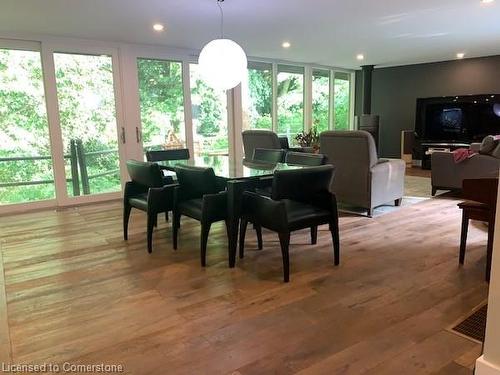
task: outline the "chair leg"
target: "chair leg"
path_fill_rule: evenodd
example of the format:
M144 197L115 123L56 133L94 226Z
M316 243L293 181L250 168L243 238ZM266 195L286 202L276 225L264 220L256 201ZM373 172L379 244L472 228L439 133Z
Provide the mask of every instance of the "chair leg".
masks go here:
M438 189L436 187L432 186L431 195L434 196L436 195Z
M290 235L289 231L284 233L279 233L279 237L281 248L283 263L283 278L285 283L289 282L289 249Z
M155 213L154 218L154 227L156 228L158 225L157 215Z
M165 211L165 221L168 222L169 222L169 215L168 211Z
M263 249L262 230L262 229L261 225L257 224L258 225L254 224L254 228L256 232L257 239L258 245L258 249L261 250Z
M373 208L369 208L368 210L367 208L367 216L370 218L372 218L373 214Z
M201 252L201 266L204 267L206 266L206 254L208 237L211 225L211 223L201 223Z
M338 216L336 213L332 221L329 226L331 232L332 238L332 242L334 254L334 265L339 265L340 261L340 242L339 233Z
M490 220L488 224L488 234L487 251L486 266L485 279L488 283L490 280L491 269L492 255L493 248L494 228L494 220Z
M172 226L173 236L172 234L173 240L173 246L174 250L177 250L178 240L178 232L180 225L180 220L181 216L180 213L178 213L174 211L173 214L173 221Z
M311 236L311 244L313 245L317 244L317 238L318 228L317 226L313 226L310 228Z
M395 201L395 205L396 207L401 206L402 200L402 198L397 199Z
M128 204L126 203L124 204L123 219L123 232L124 240L128 240L128 227L129 219L132 207Z
M156 214L147 213L147 245L148 253L152 253L152 237Z
M462 265L464 264L466 245L468 230L469 219L467 213L463 210L462 217L461 234L460 241L459 260L459 264Z
M239 239L239 258L242 259L244 258L244 244L248 221L246 219L242 218L240 220Z

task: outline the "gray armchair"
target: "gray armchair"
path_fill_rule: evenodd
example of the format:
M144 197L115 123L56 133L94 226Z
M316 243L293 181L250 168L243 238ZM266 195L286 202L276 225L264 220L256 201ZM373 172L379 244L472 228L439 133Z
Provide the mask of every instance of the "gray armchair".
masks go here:
M377 153L373 137L366 131L327 131L320 134L320 152L327 157L327 163L332 164L336 169L336 175L331 186L332 191L340 202L367 209L370 218L375 207L391 202L396 205L400 205L404 192L405 161L397 159L379 159Z
M271 131L263 130L247 130L242 132L243 143L245 156L245 160L249 161L253 160L254 148L274 149L281 149L280 141L276 133Z

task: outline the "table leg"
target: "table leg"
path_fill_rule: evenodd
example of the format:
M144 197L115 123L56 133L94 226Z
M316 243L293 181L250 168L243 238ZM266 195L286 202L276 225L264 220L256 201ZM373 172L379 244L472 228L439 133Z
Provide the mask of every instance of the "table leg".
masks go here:
M241 203L244 190L245 192L246 186L245 181L239 180L233 180L227 182L227 190L228 204L227 202L228 212L227 228L228 236L228 248L229 268L235 268L237 246L239 225L241 213Z

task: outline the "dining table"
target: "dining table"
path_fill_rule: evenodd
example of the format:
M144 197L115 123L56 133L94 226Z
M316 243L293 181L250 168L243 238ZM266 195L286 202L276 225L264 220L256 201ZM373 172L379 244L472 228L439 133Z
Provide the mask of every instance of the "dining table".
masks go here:
M236 160L226 155L219 155L215 156L197 156L189 160L181 161L169 161L164 163L160 163L164 168L164 175L170 175L175 181L175 165L190 165L200 167L208 167L213 168L215 174L221 183L225 185L227 194L228 263L230 268L235 267L240 218L242 213L242 200L244 192L267 187L272 186L272 178L275 171L298 169L303 168L303 166L295 165L289 165L285 163L273 163L250 161L243 159Z

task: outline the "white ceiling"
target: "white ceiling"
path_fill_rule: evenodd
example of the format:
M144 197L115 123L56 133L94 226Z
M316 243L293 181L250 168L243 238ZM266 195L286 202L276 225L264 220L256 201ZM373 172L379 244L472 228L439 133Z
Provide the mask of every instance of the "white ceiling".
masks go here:
M488 5L481 4L479 0L231 0L223 2L226 36L241 44L249 56L272 58L350 68L357 68L360 64L355 57L358 52L366 56L363 64L396 65L454 59L457 52L465 52L468 57L500 54L500 0ZM218 36L220 15L215 0L0 0L0 33L34 33L124 42L143 43L195 49L199 49L209 40ZM163 33L154 32L151 25L157 21L166 25ZM280 46L287 39L293 46L286 50Z

